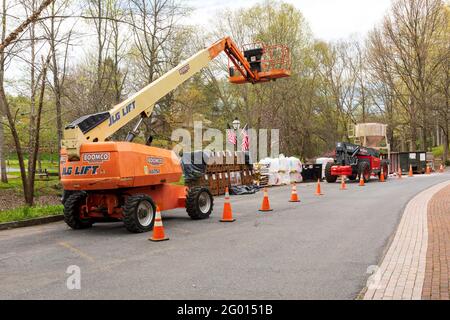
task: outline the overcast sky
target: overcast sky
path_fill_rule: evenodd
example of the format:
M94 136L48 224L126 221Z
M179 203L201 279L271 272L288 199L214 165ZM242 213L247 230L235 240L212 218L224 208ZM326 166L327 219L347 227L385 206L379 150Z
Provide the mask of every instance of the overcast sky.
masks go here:
M325 40L338 40L353 35L358 35L362 36L380 21L390 6L392 0L284 0L294 5L301 11L309 24L313 32L315 37ZM215 16L215 13L227 8L246 8L258 3L264 2L264 0L184 0L195 9L191 19L193 24L197 24L208 25L210 21L208 17Z

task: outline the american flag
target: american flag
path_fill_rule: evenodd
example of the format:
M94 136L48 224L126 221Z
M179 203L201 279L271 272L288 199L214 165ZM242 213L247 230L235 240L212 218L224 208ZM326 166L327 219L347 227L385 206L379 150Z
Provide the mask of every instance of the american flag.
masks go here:
M230 127L231 126L227 125L227 136L228 140L231 144L236 145L237 143L237 138L235 130Z
M244 151L248 151L249 149L249 138L248 129L248 125L247 125L242 129L241 136L242 134L242 139L241 150Z

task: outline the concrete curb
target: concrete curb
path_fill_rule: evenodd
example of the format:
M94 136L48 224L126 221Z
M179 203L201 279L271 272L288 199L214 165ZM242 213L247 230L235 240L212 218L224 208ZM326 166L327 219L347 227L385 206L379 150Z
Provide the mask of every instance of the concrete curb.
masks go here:
M9 222L5 223L0 223L0 230L5 230L24 227L39 225L44 224L61 221L64 219L64 215L55 215L53 216L49 216L38 218L20 221Z

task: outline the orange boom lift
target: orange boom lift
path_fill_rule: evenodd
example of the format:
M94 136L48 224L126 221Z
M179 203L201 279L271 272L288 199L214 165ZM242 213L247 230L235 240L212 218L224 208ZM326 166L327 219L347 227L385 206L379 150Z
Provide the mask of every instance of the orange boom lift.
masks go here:
M208 218L213 209L213 198L208 188L200 187L189 188L171 184L179 181L182 175L182 169L178 158L172 151L131 142L139 134L139 128L144 118L150 117L157 102L206 66L223 51L229 57L229 82L237 84L249 83L256 84L290 76L290 63L289 50L282 46L265 46L259 43L241 51L230 38L226 37L194 55L132 96L108 111L81 117L65 127L61 153L61 180L64 190L63 198L65 222L73 229L81 229L91 227L95 222L123 221L128 231L137 233L149 231L153 228L157 204L162 211L185 207L191 219L201 219ZM124 142L106 142L109 137L136 118L140 118L132 130L128 134Z

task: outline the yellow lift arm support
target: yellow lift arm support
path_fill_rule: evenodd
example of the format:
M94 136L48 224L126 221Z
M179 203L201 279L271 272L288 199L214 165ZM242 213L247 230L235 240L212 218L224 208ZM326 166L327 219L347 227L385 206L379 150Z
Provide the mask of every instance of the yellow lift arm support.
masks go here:
M159 100L175 89L206 66L223 51L225 52L234 66L241 74L245 82L255 83L269 80L260 78L257 71L252 68L250 64L234 42L228 37L226 37L207 48L202 50L174 68L129 98L115 106L110 111L85 116L78 119L70 124L65 128L62 146L68 153L69 160L80 159L80 148L83 143L94 142L101 142L105 140L138 116L142 118L151 116L155 105Z

